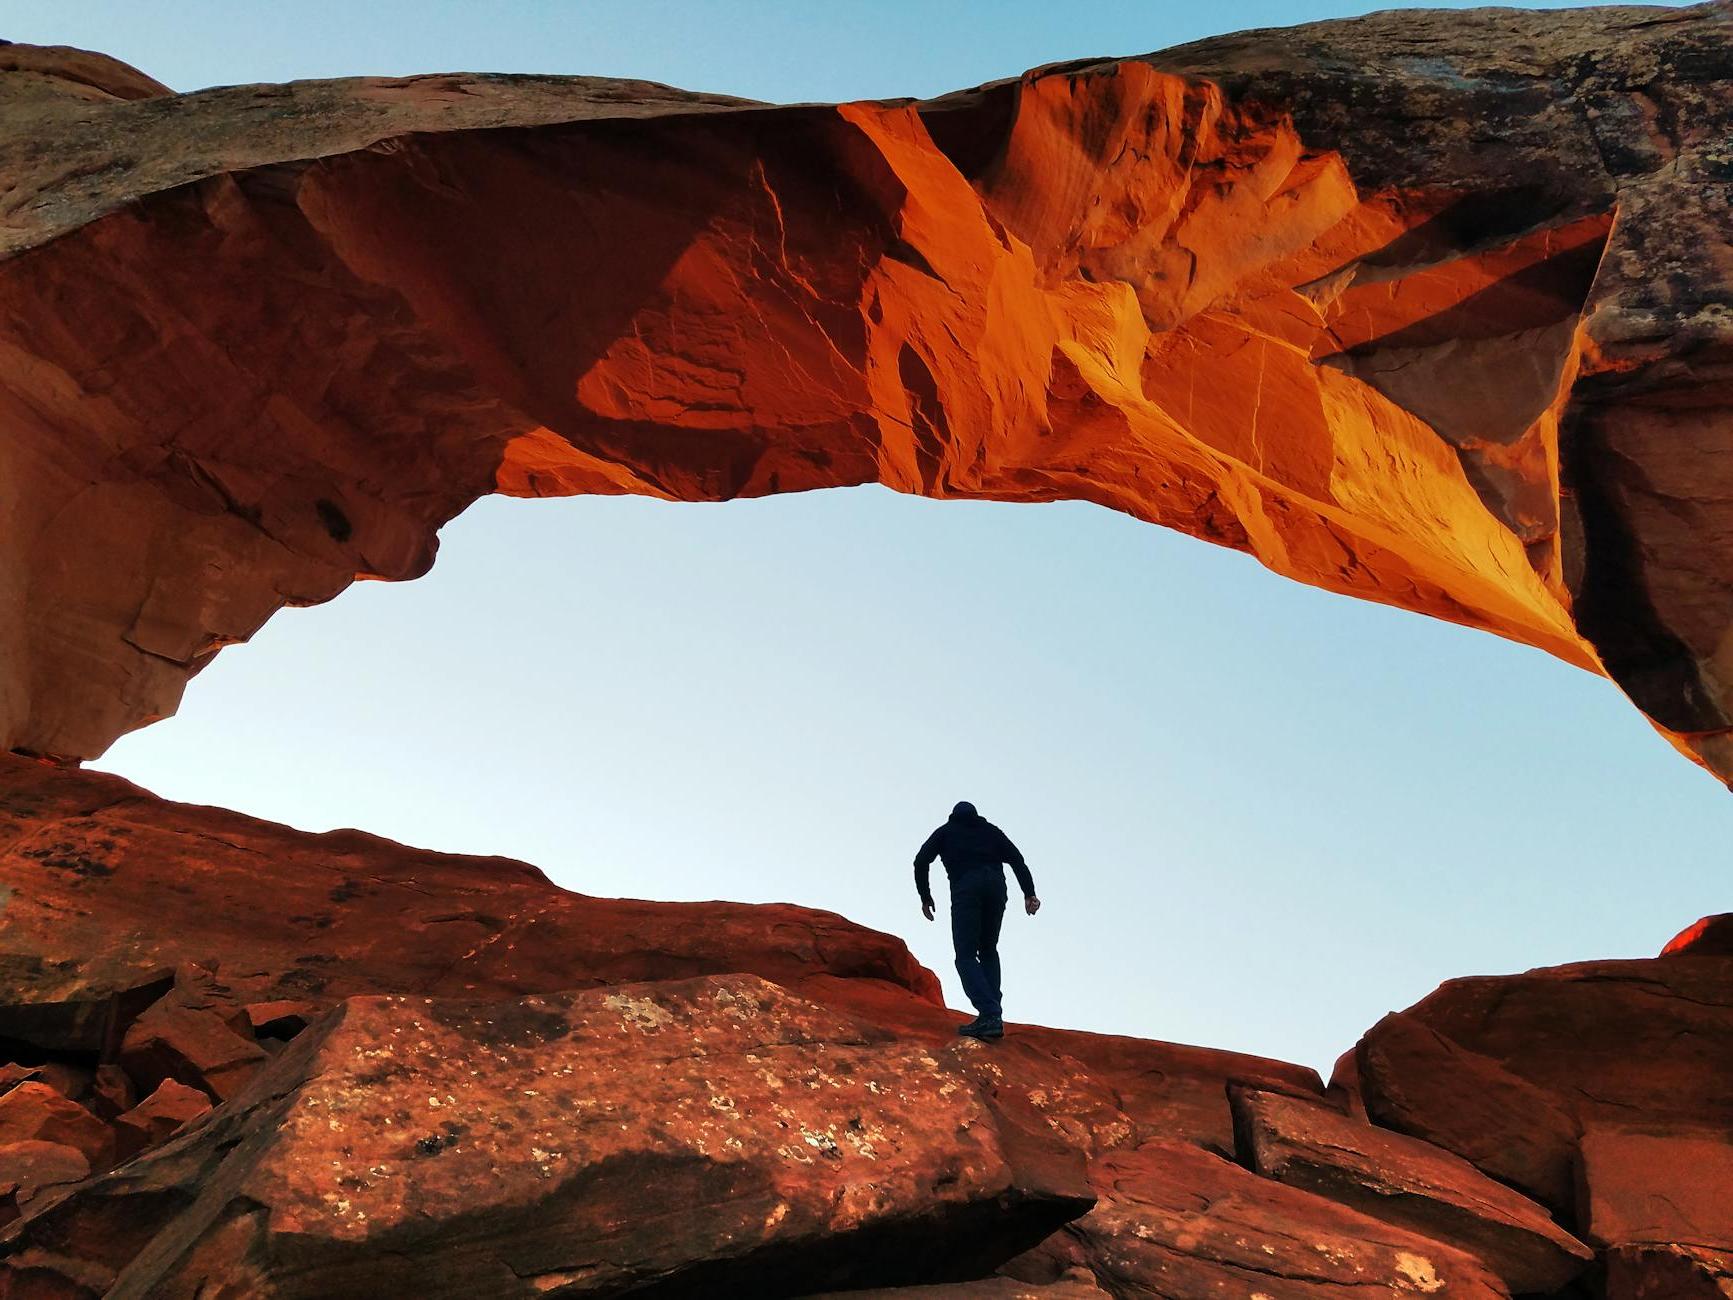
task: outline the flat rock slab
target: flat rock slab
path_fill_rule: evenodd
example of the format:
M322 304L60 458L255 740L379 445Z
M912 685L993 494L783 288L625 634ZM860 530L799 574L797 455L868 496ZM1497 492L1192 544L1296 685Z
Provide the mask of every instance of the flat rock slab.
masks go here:
M1677 1244L1733 1252L1733 1134L1723 1131L1689 1131L1641 1132L1601 1126L1591 1127L1582 1140L1579 1220L1587 1237L1604 1246L1639 1244Z
M1254 1175L1240 1166L1186 1143L1149 1143L1136 1149L1109 1152L1091 1162L1090 1175L1101 1199L1094 1210L1061 1232L1071 1245L1070 1266L1088 1270L1114 1297L1154 1300L1413 1300L1420 1296L1454 1300L1506 1300L1508 1289L1481 1261L1449 1245L1413 1233L1311 1193ZM1052 1267L1051 1251L1013 1262L1007 1270L1021 1276Z
M1515 1293L1552 1293L1574 1278L1592 1258L1593 1252L1556 1225L1543 1207L1481 1173L1468 1162L1417 1139L1377 1128L1317 1104L1276 1094L1237 1089L1232 1094L1242 1159L1259 1175L1321 1195L1385 1221L1457 1247L1481 1259Z
M1027 1129L1008 1137L984 1089L950 1057L890 1036L751 976L726 976L488 1003L395 997L354 999L298 1038L212 1120L66 1197L0 1243L0 1289L51 1269L74 1294L160 1294L512 1296L609 1294L794 1296L827 1289L970 1279L987 1273L1092 1205L1081 1157ZM991 1052L965 1042L953 1054Z

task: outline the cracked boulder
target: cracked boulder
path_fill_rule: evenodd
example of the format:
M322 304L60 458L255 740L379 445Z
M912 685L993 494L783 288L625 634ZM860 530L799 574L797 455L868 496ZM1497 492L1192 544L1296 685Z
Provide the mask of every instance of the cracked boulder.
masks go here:
M1096 1208L1060 1232L1067 1258L1058 1261L1048 1252L1014 1261L1008 1271L1034 1282L1055 1280L1064 1266L1083 1269L1120 1300L1221 1300L1260 1296L1268 1300L1402 1300L1430 1296L1461 1300L1506 1300L1510 1292L1483 1262L1451 1245L1408 1231L1307 1191L1262 1178L1233 1163L1187 1143L1150 1143L1097 1156L1089 1172L1100 1197Z
M1717 4L1676 8L1414 11L1229 36L1155 54L1077 62L928 101L774 107L603 77L439 75L221 87L180 96L98 54L8 45L0 70L0 406L0 478L15 488L0 536L0 748L75 759L174 709L191 674L284 607L332 599L357 578L412 579L433 563L438 528L480 495L632 494L700 501L869 483L935 497L1089 501L1247 553L1296 580L1497 632L1610 676L1685 753L1733 777L1733 311L1732 30ZM48 840L31 848L69 872L91 859Z
M141 1102L116 1117L114 1127L121 1157L125 1159L144 1149L158 1145L173 1136L178 1130L213 1110L212 1099L202 1090L181 1084L167 1077Z
M268 1056L255 1042L246 1019L229 988L200 966L185 962L176 972L173 989L143 1012L128 1029L121 1045L120 1063L136 1085L153 1090L169 1079L224 1100L237 1094Z
M19 1084L0 1096L0 1144L27 1142L50 1142L79 1150L92 1167L103 1167L112 1161L115 1150L115 1136L112 1128L88 1110L45 1084L29 1081Z
M1372 1126L1310 1101L1238 1088L1232 1094L1242 1162L1258 1175L1309 1191L1421 1235L1455 1246L1483 1261L1515 1295L1557 1292L1584 1270L1594 1252L1556 1225L1543 1207L1491 1179L1467 1162L1425 1142Z
M57 1295L544 1295L800 1295L823 1290L980 1278L1092 1204L1080 1159L1053 1137L1036 1153L1028 1130L1009 1141L991 1101L956 1058L992 1050L972 1041L935 1054L747 976L719 976L499 1002L393 997L352 999L299 1037L212 1119L107 1175L87 1182L0 1238L0 1286L58 1285Z

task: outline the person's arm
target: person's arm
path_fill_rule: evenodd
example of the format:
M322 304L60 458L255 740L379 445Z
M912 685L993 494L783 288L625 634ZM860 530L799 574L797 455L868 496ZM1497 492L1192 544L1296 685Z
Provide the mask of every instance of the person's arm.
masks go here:
M931 833L919 850L914 861L914 874L916 887L927 919L932 919L935 906L930 890L929 879L930 867L938 852L938 846L942 828Z
M1033 907L1026 908L1032 914L1039 904L1032 875L1021 852L1003 831L999 831L1003 846L1004 861L1012 868L1027 903L1034 903Z

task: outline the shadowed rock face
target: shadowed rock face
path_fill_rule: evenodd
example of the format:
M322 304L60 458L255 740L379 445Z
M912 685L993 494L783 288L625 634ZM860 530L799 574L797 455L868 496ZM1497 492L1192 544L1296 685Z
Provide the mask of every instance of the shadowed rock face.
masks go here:
M777 108L606 79L453 75L226 88L175 97L97 55L12 47L0 67L0 167L10 191L0 222L0 475L15 488L0 516L0 729L11 748L75 758L174 708L188 675L283 606L328 600L356 577L413 578L432 562L437 528L477 496L632 492L694 501L873 482L914 493L1024 501L1082 498L1245 551L1298 580L1493 630L1609 674L1689 752L1729 775L1726 490L1728 326L1729 25L1717 8L1397 14L1226 38L1138 59L1072 65L928 102Z

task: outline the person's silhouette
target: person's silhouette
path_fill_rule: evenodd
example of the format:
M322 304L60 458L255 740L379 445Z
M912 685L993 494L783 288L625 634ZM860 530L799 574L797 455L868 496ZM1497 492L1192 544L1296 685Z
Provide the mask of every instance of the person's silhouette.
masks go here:
M915 881L925 918L931 922L936 912L929 886L929 870L935 856L943 862L950 884L955 962L966 995L978 1013L975 1020L959 1027L958 1033L989 1040L1003 1037L1001 974L997 944L1007 897L1003 865L1010 864L1024 893L1026 913L1033 916L1040 908L1032 877L1020 851L1002 830L979 815L972 803L957 802L947 821L928 836L914 859Z

